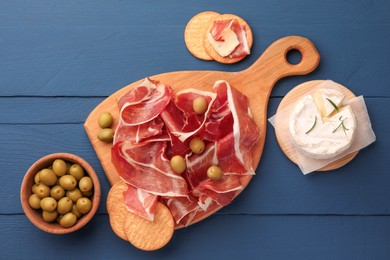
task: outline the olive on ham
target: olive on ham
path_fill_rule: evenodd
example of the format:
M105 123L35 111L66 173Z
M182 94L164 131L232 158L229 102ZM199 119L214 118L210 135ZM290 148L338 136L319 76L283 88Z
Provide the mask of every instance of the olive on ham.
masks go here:
M179 155L176 155L171 158L170 164L172 168L176 173L180 174L184 172L186 168L186 166L185 161L183 157Z
M200 115L205 113L207 110L207 102L205 98L203 97L198 97L194 99L193 104L193 109L195 113Z
M196 138L191 139L190 143L189 145L192 152L196 154L200 154L204 151L205 147L205 144L202 139L196 137Z
M218 167L213 165L208 168L207 173L208 178L214 181L219 181L222 177L222 172L221 168Z

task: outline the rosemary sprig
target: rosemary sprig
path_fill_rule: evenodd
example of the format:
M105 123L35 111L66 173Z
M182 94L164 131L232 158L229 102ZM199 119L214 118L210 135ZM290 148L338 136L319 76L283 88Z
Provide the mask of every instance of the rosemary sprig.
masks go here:
M315 119L314 122L312 126L305 134L307 134L313 130L315 126L317 121L317 117L315 115Z
M344 119L343 120L341 115L339 119L341 122L332 132L333 133L335 133L341 126L343 130L345 135L347 135L346 132L346 130L350 130L349 129L345 127L344 122L346 118Z
M338 113L339 111L339 110L335 103L331 100L328 98L326 98L335 109Z

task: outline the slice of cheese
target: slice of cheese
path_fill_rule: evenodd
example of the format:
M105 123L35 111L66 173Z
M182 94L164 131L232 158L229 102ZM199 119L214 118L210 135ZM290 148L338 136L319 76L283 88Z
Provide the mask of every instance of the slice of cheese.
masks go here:
M319 92L321 94L307 95L300 99L290 115L289 122L289 132L292 143L304 154L309 157L317 159L328 159L336 156L348 149L352 143L355 135L356 125L356 121L355 116L350 106L339 107L338 111L334 109L326 108L326 102L319 103L319 100L326 100L327 94ZM336 101L339 105L341 101ZM323 115L331 115L328 117Z
M327 118L336 110L335 106L338 108L341 104L345 96L344 94L337 90L333 89L319 89L312 94L313 98L322 117L325 121L329 119Z
M210 43L218 54L223 57L226 57L230 55L240 43L237 36L233 30L232 31L231 26L227 27L222 33L221 37L222 41L216 41L212 36L210 32L207 35L208 39Z

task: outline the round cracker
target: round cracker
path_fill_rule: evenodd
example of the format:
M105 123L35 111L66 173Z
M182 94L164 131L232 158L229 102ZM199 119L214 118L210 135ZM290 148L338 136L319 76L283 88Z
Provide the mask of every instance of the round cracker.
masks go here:
M236 63L246 57L248 55L241 57L235 58L223 57L216 52L211 44L208 39L207 35L216 20L223 20L236 19L245 27L246 31L246 36L248 43L249 49L251 49L253 42L253 35L251 29L246 21L241 18L241 17L231 14L223 14L218 16L217 16L211 21L210 22L208 28L204 32L203 39L203 43L204 47L209 55L211 57L218 62L226 64Z
M126 237L124 230L124 225L125 218L128 212L128 211L123 200L124 199L120 200L119 200L115 203L114 203L110 209L109 214L109 219L111 227L115 234L124 240L127 240Z
M112 186L109 192L107 197L106 204L107 211L109 211L109 209L112 205L116 203L116 201L121 200L123 201L123 192L127 190L127 185L125 182L121 181L119 181Z
M124 240L127 240L123 229L123 225L125 217L128 211L125 205L122 193L127 189L127 184L121 181L113 185L110 190L108 195L106 204L107 206L107 211L109 215L109 220L111 227L115 234Z
M214 20L214 18L221 14L214 12L210 11L206 11L198 14L191 18L191 19L186 26L184 33L184 39L186 46L190 53L192 53L196 57L203 60L213 60L208 54L204 46L203 41L203 35L205 31L209 26L210 22Z
M170 211L166 206L159 202L157 202L155 213L154 221L152 222L140 217L133 213L127 212L124 222L124 230L127 239L132 245L141 250L150 251L159 249L166 245L170 240L173 234L174 230L174 221Z

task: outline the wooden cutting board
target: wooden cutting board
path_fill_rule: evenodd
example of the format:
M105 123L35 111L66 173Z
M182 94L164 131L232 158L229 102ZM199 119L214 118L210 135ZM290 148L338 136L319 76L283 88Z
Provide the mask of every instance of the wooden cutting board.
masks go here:
M226 80L234 87L246 95L249 99L249 103L253 116L254 120L260 129L260 138L253 150L253 167L256 169L260 160L263 150L266 133L267 109L269 97L273 87L278 80L288 76L308 74L318 66L320 60L320 56L312 42L303 37L297 36L288 36L278 40L269 46L259 58L255 61L253 65L243 71L235 72L207 71L184 71L172 72L149 76L152 80L157 80L172 87L175 92L188 88L195 88L207 91L211 91L216 80ZM102 142L97 139L97 134L100 129L96 120L102 112L107 111L113 115L115 123L112 128L115 129L118 121L119 111L117 105L117 101L121 96L132 88L138 85L143 80L139 80L121 89L110 96L97 106L90 114L85 122L84 126L86 131L111 185L121 180L111 161L111 144L107 144ZM286 53L291 50L298 50L301 54L302 58L299 64L293 65L288 62L286 58ZM222 207L218 207L206 214L199 214L193 223L200 221L220 209ZM245 188L253 176L243 176L241 181Z

